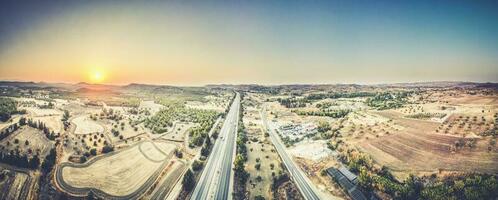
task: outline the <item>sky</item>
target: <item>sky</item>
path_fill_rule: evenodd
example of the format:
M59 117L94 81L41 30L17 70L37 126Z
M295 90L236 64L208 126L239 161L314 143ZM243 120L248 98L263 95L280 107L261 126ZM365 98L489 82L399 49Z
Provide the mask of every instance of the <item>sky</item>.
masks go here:
M434 81L455 81L498 82L498 1L340 1L122 1L13 1L7 0L0 3L0 80L14 80L77 83L86 82L113 84L143 83L176 85L235 84L303 84L354 83L365 84Z

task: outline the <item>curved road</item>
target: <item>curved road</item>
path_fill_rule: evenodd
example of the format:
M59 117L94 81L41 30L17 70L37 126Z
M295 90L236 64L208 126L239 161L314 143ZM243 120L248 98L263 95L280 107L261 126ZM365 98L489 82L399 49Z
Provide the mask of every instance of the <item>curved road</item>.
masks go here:
M112 195L105 192L97 188L85 187L82 188L74 187L65 182L62 176L62 171L64 167L68 167L82 168L87 167L95 162L99 160L116 154L122 152L120 151L116 151L105 154L106 155L96 157L83 164L77 164L66 162L61 164L56 168L55 175L55 180L58 186L63 190L71 194L78 196L87 196L90 191L96 195L103 198L108 199L115 199L119 200L121 199L125 200L130 199L137 199L152 186L162 171L169 161L168 157L172 156L172 154L165 155L166 157L160 167L147 179L145 183L136 190L131 193L127 195L121 196ZM145 142L150 142L148 141L144 141L131 146L128 148L132 148L139 144L139 148L140 152L145 156L145 154L141 151L140 146ZM156 149L160 149L152 142L151 142ZM156 160L152 160L153 162L157 162ZM163 150L159 152L164 153ZM147 160L149 158L146 156Z

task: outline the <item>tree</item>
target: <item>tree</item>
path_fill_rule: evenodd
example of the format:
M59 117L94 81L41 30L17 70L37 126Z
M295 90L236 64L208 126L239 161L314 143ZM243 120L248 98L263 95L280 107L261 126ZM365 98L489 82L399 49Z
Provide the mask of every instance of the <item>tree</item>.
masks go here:
M237 171L244 171L244 164L245 160L244 159L241 155L237 155L234 162L234 169Z
M191 191L193 188L195 184L195 180L193 172L189 169L188 169L183 178L182 182L183 188L187 191Z
M203 165L203 162L196 160L192 163L192 168L194 171L198 171L202 169Z
M201 150L201 155L207 157L209 154L209 149L205 147L202 147Z
M182 158L183 156L183 154L180 150L176 149L175 149L174 153L177 158Z
M369 191L372 189L372 179L367 170L365 167L361 167L360 170L360 172L358 178L358 182L361 186Z
M55 164L57 154L55 148L52 148L50 151L50 152L45 158L44 162L42 164L42 171L44 174L48 174L52 169Z
M263 196L259 195L258 195L254 197L254 200L265 200L265 198Z
M29 166L31 169L35 169L39 167L40 163L40 160L36 154L29 162Z
M26 125L26 118L25 117L21 117L19 121L19 125L22 126Z
M205 146L209 148L211 145L212 144L211 141L210 137L206 137L205 144Z
M11 115L17 112L17 108L16 103L13 99L7 98L0 98L0 121L4 122L8 121L11 117Z
M323 133L324 133L330 130L331 128L329 123L325 121L320 121L317 127L318 132Z
M102 148L102 153L106 153L114 151L114 147L107 145Z
M255 166L256 171L257 170L260 170L261 164L259 163L258 162Z

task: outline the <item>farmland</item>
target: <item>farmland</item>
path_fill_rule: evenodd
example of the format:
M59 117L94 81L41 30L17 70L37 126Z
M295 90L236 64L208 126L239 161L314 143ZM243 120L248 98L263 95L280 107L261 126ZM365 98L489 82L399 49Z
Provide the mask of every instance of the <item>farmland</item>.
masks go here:
M496 89L462 88L413 88L402 84L398 86L382 87L360 87L360 93L356 87L338 86L303 86L275 88L279 92L275 94L261 94L263 102L269 109L271 122L275 125L279 135L294 159L318 187L327 189L334 196L347 196L323 171L330 167L338 167L346 165L352 172L372 179L362 179L359 183L366 195L374 195L380 198L398 197L404 194L391 192L400 190L385 185L392 183L400 183L400 187L409 177L416 177L427 186L419 195L433 195L436 185L446 180L451 188L454 181L474 177L468 174L480 174L493 180L498 172L498 149L496 145L496 128L498 108L498 100ZM465 196L460 193L447 193L446 195ZM490 189L481 195L489 195Z
M83 165L66 165L62 164L60 169L61 177L60 183L62 187L68 186L68 188L88 189L93 188L101 191L111 196L124 196L129 195L138 190L148 181L157 178L158 174L170 160L175 146L164 143L157 144L150 142L143 142L134 146L112 154L106 155L101 157L97 157ZM86 194L87 191L84 191L80 194Z

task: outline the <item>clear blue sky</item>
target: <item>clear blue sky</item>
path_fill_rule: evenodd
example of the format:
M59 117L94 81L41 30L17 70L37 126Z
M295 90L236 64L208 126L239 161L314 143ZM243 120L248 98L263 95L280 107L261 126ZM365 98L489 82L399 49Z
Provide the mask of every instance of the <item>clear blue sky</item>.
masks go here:
M205 1L201 3L192 1L162 2L89 1L17 2L2 1L0 8L0 79L73 82L85 81L94 70L107 74L105 82L122 84L134 82L191 85L215 83L252 83L275 84L300 83L376 83L430 81L459 81L498 82L498 1L235 1Z

